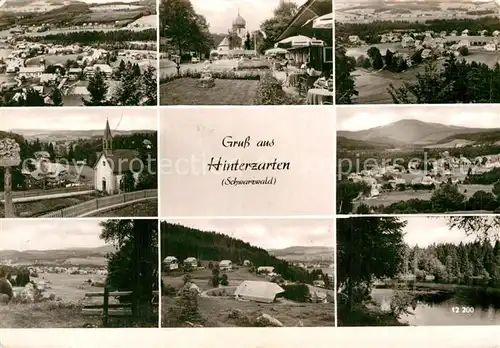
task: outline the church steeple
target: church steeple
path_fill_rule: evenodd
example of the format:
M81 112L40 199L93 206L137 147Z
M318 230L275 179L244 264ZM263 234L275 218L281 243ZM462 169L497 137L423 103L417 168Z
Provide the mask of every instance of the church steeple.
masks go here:
M109 120L107 118L106 123L103 139L103 152L107 152L108 150L112 150L113 146L112 145L112 135L109 124Z

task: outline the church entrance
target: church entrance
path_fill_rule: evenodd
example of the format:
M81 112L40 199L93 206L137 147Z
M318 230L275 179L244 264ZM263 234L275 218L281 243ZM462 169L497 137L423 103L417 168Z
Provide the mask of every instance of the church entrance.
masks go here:
M104 177L102 180L102 190L103 192L107 192L107 189L106 180Z

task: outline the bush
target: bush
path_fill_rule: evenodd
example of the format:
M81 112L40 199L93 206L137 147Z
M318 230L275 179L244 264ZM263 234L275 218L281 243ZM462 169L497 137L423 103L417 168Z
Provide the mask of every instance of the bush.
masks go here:
M17 272L16 281L16 285L20 287L23 287L30 282L30 273L28 269L26 268L22 268Z
M191 282L191 275L187 274L186 273L183 277L183 280L184 284L189 283L187 282Z
M167 316L167 326L176 327L183 326L186 322L195 323L202 323L203 320L199 312L198 305L198 301L197 294L193 293L187 289L184 289L176 301L175 306L169 309Z
M282 87L282 83L271 74L267 74L261 78L258 88L257 93L255 100L255 105L304 105L304 100L287 94Z
M220 280L220 285L224 286L228 286L229 284L228 278L227 274L223 274Z
M217 266L212 269L212 275L211 282L213 287L218 287L219 285L220 278L219 277L220 272L218 266Z
M248 70L240 71L227 70L223 71L211 72L213 79L221 79L228 80L226 79L241 80L252 80L257 81L261 79L262 72L255 70ZM179 74L173 74L161 77L160 83L163 84L173 81L177 79L188 78L198 79L201 78L202 72L193 70L185 70Z
M281 295L285 298L296 302L309 302L310 298L310 294L308 285L303 284L293 284L295 285L290 285L284 286L284 293Z

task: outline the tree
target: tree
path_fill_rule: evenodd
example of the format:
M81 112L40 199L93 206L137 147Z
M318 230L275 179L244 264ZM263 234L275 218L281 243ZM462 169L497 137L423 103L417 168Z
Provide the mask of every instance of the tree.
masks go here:
M178 52L180 56L187 51L193 50L202 51L208 49L213 43L212 38L209 32L207 23L205 18L196 13L192 5L190 0L162 0L160 4L160 35L169 39Z
M133 291L132 302L132 310L133 316L136 320L150 322L153 312L152 301L154 289L158 289L158 261L157 250L158 246L157 233L158 224L156 220L108 220L100 223L102 230L100 238L114 245L118 251L108 254L108 275L106 283L110 290Z
M55 107L56 106L63 106L63 102L62 95L59 89L57 89L57 88L53 90L51 97L52 101Z
M220 281L220 285L224 286L228 286L229 284L228 278L227 274L224 273L221 277Z
M382 55L381 55L379 51L373 58L373 60L372 64L374 69L378 70L383 68L384 67L384 63Z
M436 190L434 192L431 198L431 201L436 212L450 212L462 210L464 209L465 195L461 194L456 186L451 184L443 184Z
M394 277L399 270L403 261L405 246L403 239L403 229L407 223L396 218L368 217L366 218L353 218L337 219L337 281L339 286L347 292L347 313L351 313L353 308L354 292L359 285L364 285L369 287L373 278Z
M220 282L219 273L220 275L220 270L218 265L217 265L213 268L212 269L212 275L211 282L213 287L218 287Z
M386 54L384 58L385 65L388 67L391 67L395 61L393 52L389 49L387 49Z
M281 34L287 27L297 12L299 7L293 2L280 2L279 6L273 10L273 17L272 17L262 22L260 29L266 34L262 45L259 46L260 53L262 53L266 50L273 47L276 42L278 42L278 38Z
M251 50L252 48L252 41L249 33L247 33L245 42L244 43L245 50Z
M120 190L124 192L129 192L134 191L135 187L135 180L134 175L132 171L128 171L123 174L123 175L120 182Z
M335 92L336 104L353 104L353 98L359 94L356 88L354 79L351 74L355 69L355 61L349 57L346 56L346 50L340 46L335 46Z
M106 76L104 72L100 71L100 69L96 69L94 74L89 80L88 86L87 88L90 94L90 100L82 99L86 106L104 106L109 104L107 97L107 93L109 87L106 82Z

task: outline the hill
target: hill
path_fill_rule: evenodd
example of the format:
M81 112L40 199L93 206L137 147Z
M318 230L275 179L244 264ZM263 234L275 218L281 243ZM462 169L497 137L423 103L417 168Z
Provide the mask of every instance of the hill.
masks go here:
M337 149L358 150L381 149L389 149L395 146L391 144L389 139L384 140L380 138L381 142L376 142L372 140L370 141L356 140L350 139L344 136L337 136Z
M233 263L242 264L244 260L248 260L252 262L255 267L264 266L274 266L275 272L282 275L284 279L309 283L316 279L319 272L315 274L309 274L306 270L292 265L287 261L272 255L263 249L245 242L241 240L232 238L224 234L213 232L206 232L180 225L166 222L161 222L161 258L163 259L168 256L174 256L181 260L190 257L195 257L201 260L206 260L219 261L225 259L231 260Z
M337 136L347 138L353 140L359 140L367 142L384 143L390 144L394 146L401 146L401 144L422 146L435 144L447 139L445 142L453 140L458 136L462 137L463 134L477 133L488 133L496 130L489 128L471 128L448 125L437 123L424 122L419 120L409 119L404 119L390 124L359 131L338 131Z
M10 132L22 135L28 141L38 139L42 141L52 141L69 140L88 139L103 136L103 130L48 130L26 129L14 129ZM147 134L156 133L156 130L116 130L111 132L113 132L113 136L127 136L135 134Z
M49 264L54 263L61 265L65 263L67 264L76 265L95 264L107 256L107 254L116 250L112 245L105 245L105 246L93 248L77 248L53 250L27 250L23 251L9 250L0 250L0 259L9 259L15 264L28 264L36 262Z
M334 248L330 247L317 247L299 246L295 246L283 249L274 249L268 250L269 254L270 254L278 258L286 260L291 262L324 261L334 262Z

